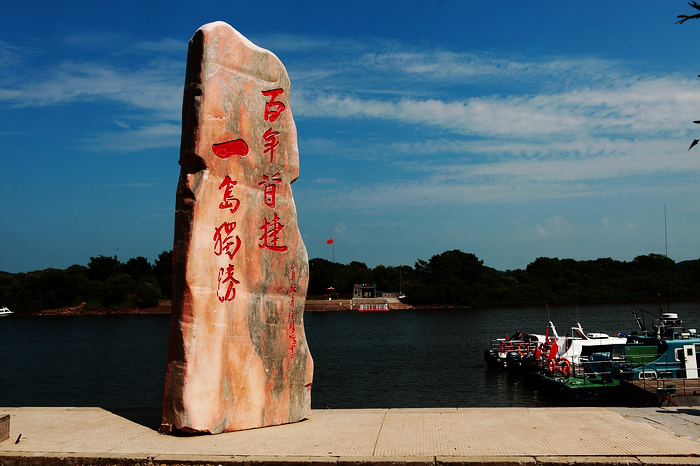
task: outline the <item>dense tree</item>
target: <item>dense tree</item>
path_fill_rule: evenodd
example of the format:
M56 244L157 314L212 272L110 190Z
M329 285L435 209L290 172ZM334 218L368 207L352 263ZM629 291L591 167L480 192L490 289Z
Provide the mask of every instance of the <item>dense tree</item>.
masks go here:
M171 251L163 251L153 267L145 257L136 257L123 264L115 257L103 256L91 257L87 266L74 265L64 270L49 269L17 274L0 273L0 305L5 306L18 313L37 312L42 310L82 306L86 309L107 310L128 307L155 307L160 299L170 299L170 292L172 277Z
M153 269L154 274L155 274L161 295L170 298L172 295L173 267L173 255L172 250L162 252L158 257L155 262Z
M88 276L91 280L104 281L119 273L122 265L116 256L110 257L101 255L97 257L91 257L87 267L88 271Z
M309 261L309 283L308 294L317 296L324 295L329 293L329 288L333 288L333 290L339 289L336 279L337 271L343 267L342 265L322 258L314 258Z
M488 305L561 304L582 304L620 302L644 302L700 300L700 259L678 263L660 254L639 255L628 263L607 258L581 261L566 259L539 257L525 268L502 272L486 266L473 254L451 249L426 260L418 259L413 267L405 265L398 267L379 265L373 269L358 261L342 264L319 258L309 260L310 272L308 294L311 298L333 295L350 298L354 284L368 283L376 286L379 291L391 292L404 291L409 302L418 305ZM18 274L0 274L0 304L20 313L75 306L85 303L85 308L107 310L123 307L154 307L160 299L170 299L172 278L172 251L163 251L152 267L144 257L138 257L121 264L116 257L101 256L90 259L88 266L75 265L64 270L50 269Z
M145 277L152 275L153 271L153 268L149 262L145 257L140 256L135 258L130 259L122 266L122 271L130 276L137 282L141 281Z
M105 286L102 295L102 304L108 307L113 307L126 302L129 296L134 294L136 290L136 283L132 277L126 274L118 274L111 277L105 282Z
M135 303L138 308L150 308L158 305L160 295L160 291L155 279L151 278L152 279L143 279L136 284L135 295Z

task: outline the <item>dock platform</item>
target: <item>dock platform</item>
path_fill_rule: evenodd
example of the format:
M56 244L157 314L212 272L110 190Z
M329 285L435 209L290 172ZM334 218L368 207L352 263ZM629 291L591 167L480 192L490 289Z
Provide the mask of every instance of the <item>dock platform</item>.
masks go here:
M648 403L646 404L671 405L686 405L696 406L700 405L700 379L669 379L662 378L658 379L634 380L621 380L621 385L624 391L630 398L636 400L639 404Z
M299 423L216 435L178 437L159 434L157 430L160 420L160 410L124 410L96 408L42 407L0 408L0 414L11 415L9 439L0 442L0 465L29 464L147 464L288 465L295 464L382 465L452 465L485 464L493 465L582 464L700 464L700 407L660 408L482 408L313 410L309 418Z

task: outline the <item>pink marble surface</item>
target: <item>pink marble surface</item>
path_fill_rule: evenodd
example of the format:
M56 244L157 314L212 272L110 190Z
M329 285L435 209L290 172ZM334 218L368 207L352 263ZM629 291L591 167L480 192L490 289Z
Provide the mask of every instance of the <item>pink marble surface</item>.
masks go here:
M308 280L308 257L299 232L291 184L299 175L297 136L289 101L290 84L286 69L275 55L252 44L228 24L216 21L200 28L190 40L183 105L183 130L180 159L181 173L177 191L174 251L174 281L173 316L161 431L168 433L215 433L297 422L309 415L313 364L304 333L303 312Z

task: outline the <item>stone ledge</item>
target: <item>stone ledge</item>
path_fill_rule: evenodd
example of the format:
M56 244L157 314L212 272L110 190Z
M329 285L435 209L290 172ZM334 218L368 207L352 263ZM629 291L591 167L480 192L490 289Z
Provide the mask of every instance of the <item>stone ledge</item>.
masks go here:
M565 465L588 466L623 465L640 465L641 463L637 457L631 456L547 456L537 456L536 459L538 465Z
M533 457L529 456L476 456L458 457L438 456L436 459L436 466L461 466L478 465L501 466L513 466L536 465L538 464L537 460Z
M106 453L97 455L93 454L69 453L64 454L50 453L41 454L35 453L17 452L9 455L0 453L0 466L11 466L36 465L43 466L114 465L137 466L181 465L224 466L275 466L316 465L329 466L333 464L347 466L472 466L480 465L489 466L522 466L526 465L581 466L635 465L646 466L700 465L700 457L690 456L669 457L665 456L501 456L472 456L452 457L448 456L428 457L335 457L249 456L209 455L164 455L150 456L146 454L119 455Z
M154 465L152 458L146 455L114 455L105 453L101 455L73 453L35 453L17 452L10 455L4 454L0 454L0 465L5 466L23 466L27 465L40 466L72 466L93 465L91 466L124 465L132 466L141 465ZM201 462L197 464L206 464Z
M348 457L338 457L337 462L338 466L366 466L370 465L387 466L435 466L435 457L424 456L410 457L373 456L365 457Z
M693 457L684 456L670 457L637 456L641 464L647 466L659 466L682 465L700 465L700 457L693 456Z

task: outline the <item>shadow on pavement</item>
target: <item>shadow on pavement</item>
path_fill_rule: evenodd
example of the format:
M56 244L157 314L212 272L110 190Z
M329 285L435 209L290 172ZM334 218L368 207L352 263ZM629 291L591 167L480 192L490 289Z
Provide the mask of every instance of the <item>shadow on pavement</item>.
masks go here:
M153 430L157 432L160 427L161 423L162 410L159 408L145 408L135 409L125 408L121 409L109 408L103 408L106 410L116 415L140 425Z

